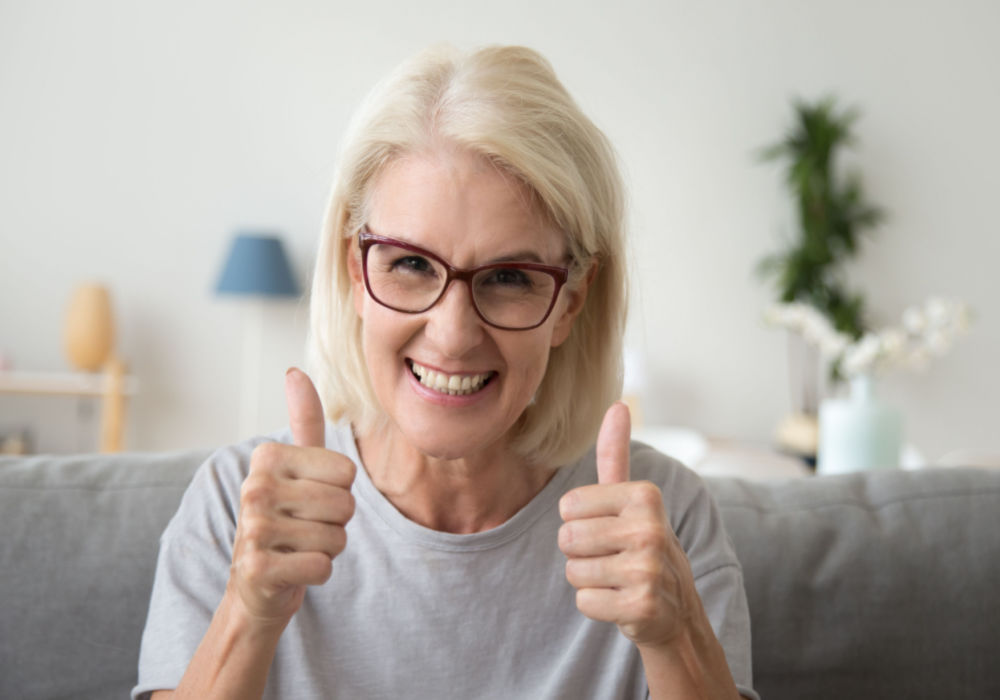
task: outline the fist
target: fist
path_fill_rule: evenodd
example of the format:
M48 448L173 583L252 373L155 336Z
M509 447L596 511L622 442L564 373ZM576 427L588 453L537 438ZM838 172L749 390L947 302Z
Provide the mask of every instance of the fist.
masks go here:
M355 503L350 490L355 474L355 466L349 458L326 449L323 411L318 395L309 377L301 371L293 369L286 374L285 387L294 445L263 443L252 454L249 474L242 487L229 588L252 619L258 623L284 625L301 606L306 586L323 584L331 574L333 560L346 546L345 526L354 513Z
M596 448L598 484L580 487L569 492L560 500L560 513L564 521L558 536L559 547L567 557L566 578L577 589L576 604L581 613L592 619L616 623L623 634L638 646L667 644L677 636L687 622L693 609L691 596L697 595L687 559L669 523L660 489L653 482L629 482L629 455L630 421L628 409L622 402L610 406L601 427Z

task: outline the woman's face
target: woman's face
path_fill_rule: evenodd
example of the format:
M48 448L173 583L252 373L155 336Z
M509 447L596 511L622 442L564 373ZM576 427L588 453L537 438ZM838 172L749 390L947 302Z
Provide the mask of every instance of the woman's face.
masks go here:
M363 321L364 354L375 393L396 434L426 455L443 458L473 457L479 450L501 448L506 435L531 400L545 373L550 349L564 341L583 300L584 288L564 286L550 315L542 325L530 330L500 330L485 323L475 312L467 283L453 280L437 303L429 310L411 315L383 307L367 294L357 256L350 256L355 307ZM388 167L373 186L368 227L372 233L397 239L430 251L455 267L466 269L499 261L535 262L565 268L567 250L562 234L538 213L525 187L482 158L461 150L449 150L402 157ZM443 382L441 375L465 379L468 393L451 394L438 388Z

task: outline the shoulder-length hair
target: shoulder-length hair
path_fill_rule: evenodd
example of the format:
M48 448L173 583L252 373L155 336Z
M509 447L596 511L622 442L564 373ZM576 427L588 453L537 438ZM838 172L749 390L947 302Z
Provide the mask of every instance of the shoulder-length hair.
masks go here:
M464 54L450 47L435 47L406 62L373 90L356 114L342 146L322 234L311 291L309 367L330 420L348 420L364 432L385 419L370 383L362 347L361 322L353 303L347 256L357 253L351 241L367 218L369 194L380 173L396 158L444 143L480 154L523 182L545 214L565 235L577 280L596 262L587 298L567 340L551 351L548 368L534 398L513 428L513 449L532 462L556 466L574 461L592 445L606 408L621 395L622 345L627 303L623 187L614 152L604 135L581 111L541 54L523 47L491 47Z

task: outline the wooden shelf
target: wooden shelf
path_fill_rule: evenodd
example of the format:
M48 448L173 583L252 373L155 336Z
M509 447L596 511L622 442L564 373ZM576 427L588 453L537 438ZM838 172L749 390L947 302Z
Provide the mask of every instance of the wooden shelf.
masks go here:
M137 394L138 386L135 377L125 374L125 366L120 360L112 359L101 373L73 372L26 372L0 371L0 394L96 397L102 400L102 410L100 434L100 448L102 452L117 452L122 450L125 406L126 398Z
M111 386L112 378L107 374L76 372L48 372L0 371L0 393L6 393L38 395L87 396L103 396L113 390ZM127 375L122 377L121 393L127 397L137 394L137 382L135 376Z

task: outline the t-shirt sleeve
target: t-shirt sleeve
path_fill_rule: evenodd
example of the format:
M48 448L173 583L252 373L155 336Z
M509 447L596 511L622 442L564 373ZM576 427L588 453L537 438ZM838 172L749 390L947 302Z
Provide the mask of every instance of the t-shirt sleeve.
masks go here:
M137 686L132 691L133 700L145 700L153 690L175 688L179 683L221 600L227 583L235 534L239 489L246 474L250 446L220 449L197 470L176 512L162 536L148 614L140 649Z
M685 467L645 445L634 443L632 447L633 478L649 478L660 485L663 491L665 506L673 528L689 560L696 587L709 620L724 651L732 676L741 695L752 700L759 700L752 687L750 617L743 582L742 570L716 504L699 476Z

